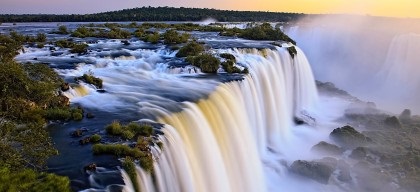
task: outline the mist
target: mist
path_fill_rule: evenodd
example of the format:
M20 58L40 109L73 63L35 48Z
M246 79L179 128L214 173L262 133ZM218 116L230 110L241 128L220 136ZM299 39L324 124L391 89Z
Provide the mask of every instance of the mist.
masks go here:
M311 64L316 80L332 82L338 87L363 100L375 102L381 108L394 113L399 113L406 108L412 109L415 114L420 114L420 103L417 99L420 92L420 55L418 51L420 47L420 20L410 19L400 19L380 17L340 15L332 15L328 16L312 16L302 19L287 31L290 36L297 41L298 45L306 54Z

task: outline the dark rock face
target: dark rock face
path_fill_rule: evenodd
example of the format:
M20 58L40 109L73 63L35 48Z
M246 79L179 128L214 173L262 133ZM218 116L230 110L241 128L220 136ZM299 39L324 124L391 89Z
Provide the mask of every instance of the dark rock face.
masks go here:
M330 138L336 142L340 145L345 148L353 148L366 145L372 141L369 137L367 137L356 130L353 127L349 126L345 126L343 127L334 129L330 134Z
M307 177L316 181L323 184L328 184L328 181L332 173L334 172L336 164L334 165L334 162L322 161L310 161L298 160L293 162L293 163L290 167L290 171L294 173L302 176ZM328 159L332 159L334 158L330 158Z
M95 118L95 115L91 113L87 113L86 116L89 120L90 119Z
M311 150L322 154L325 155L341 155L344 151L344 150L337 146L326 142L325 141L321 141L321 142L315 145L311 148Z
M353 150L349 157L355 159L364 159L367 155L367 149L364 147L357 147L357 148Z
M411 111L410 109L406 109L400 114L399 118L401 121L405 121L406 122L411 120Z
M398 118L394 116L390 117L389 117L384 120L385 125L389 126L387 127L398 128L402 128L401 124Z

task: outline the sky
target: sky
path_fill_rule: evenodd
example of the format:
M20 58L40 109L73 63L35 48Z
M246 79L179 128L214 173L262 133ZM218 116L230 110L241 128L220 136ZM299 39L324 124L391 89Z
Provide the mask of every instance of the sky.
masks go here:
M100 12L147 6L193 7L200 8L212 8L228 10L242 10L263 11L286 12L313 13L345 13L377 16L404 17L420 18L420 0L233 0L229 1L225 0L0 0L0 14L35 14L40 13L51 14L75 14L96 13Z

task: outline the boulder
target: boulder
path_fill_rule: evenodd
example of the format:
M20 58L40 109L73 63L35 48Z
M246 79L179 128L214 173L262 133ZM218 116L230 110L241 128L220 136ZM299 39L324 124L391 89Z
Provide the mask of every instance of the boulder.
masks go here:
M411 119L411 111L410 109L406 109L400 114L399 119L402 121L410 121Z
M344 182L348 182L352 180L351 174L350 173L350 165L343 160L339 160L338 163L337 167L339 171L339 175L337 177L338 180Z
M325 161L313 161L297 160L293 162L293 163L290 167L290 171L294 173L302 176L307 177L316 181L323 184L328 184L329 179L335 169L335 167L333 163Z
M95 115L91 113L87 113L86 116L86 118L90 119L95 118Z
M367 155L367 149L364 147L357 147L357 148L353 150L349 157L355 159L360 159L358 160L364 159Z
M80 140L79 139L79 144L82 145L89 144L91 141L90 142L91 138L90 137L86 137L84 138Z
M333 144L328 143L324 141L321 141L321 142L315 145L311 148L311 150L322 154L325 155L341 155L344 151L344 150L337 146Z
M330 134L330 138L343 147L349 149L361 146L364 146L371 142L372 140L359 132L352 127L347 125L343 127L334 129Z
M97 165L94 163L92 163L84 167L84 170L87 171L92 171L90 172L96 171Z
M394 116L390 117L389 117L384 120L385 125L391 128L402 128L401 124L398 118Z
M72 138L73 137L81 137L83 135L83 131L80 129L78 129L74 131L71 133Z

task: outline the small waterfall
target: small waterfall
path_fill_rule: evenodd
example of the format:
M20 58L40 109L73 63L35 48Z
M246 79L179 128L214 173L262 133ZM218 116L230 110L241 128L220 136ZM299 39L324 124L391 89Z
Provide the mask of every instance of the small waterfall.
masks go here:
M72 87L67 91L63 92L63 95L70 99L72 99L85 96L89 94L91 90L87 87L85 85L81 84L82 85L79 85Z
M219 50L235 55L237 62L249 68L250 72L243 81L221 84L208 97L195 103L185 102L184 109L180 112L172 114L162 111L158 122L165 124L164 135L160 137L164 144L163 151L156 160L154 174L156 183L154 187L150 186L150 178L146 178L139 170L141 183L148 187L142 187L143 191L176 192L210 192L219 191L223 192L236 191L246 192L267 190L267 182L265 177L263 160L269 151L276 153L281 153L283 144L287 141L290 129L293 125L293 116L303 110L310 110L317 99L317 93L310 67L302 51L298 49L298 53L293 60L285 48L278 48L274 50L241 49Z

